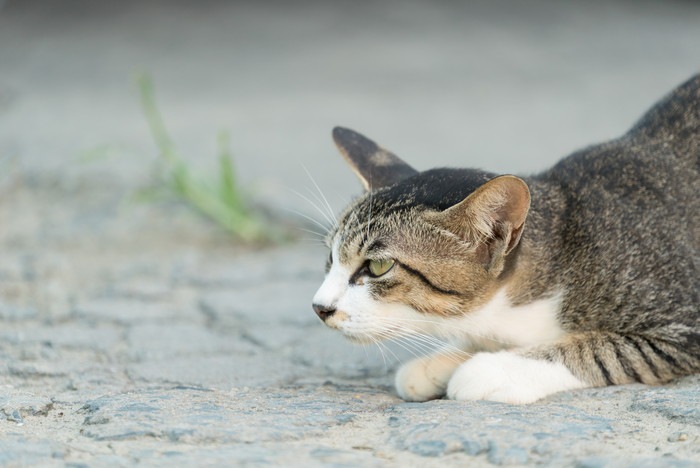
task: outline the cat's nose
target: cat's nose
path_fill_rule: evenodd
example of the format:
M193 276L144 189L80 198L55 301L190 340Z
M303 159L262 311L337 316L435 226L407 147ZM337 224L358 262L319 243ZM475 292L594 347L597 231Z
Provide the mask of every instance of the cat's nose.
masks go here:
M321 305L317 304L313 304L312 307L315 312L318 316L320 318L324 321L336 312L336 308L329 306Z

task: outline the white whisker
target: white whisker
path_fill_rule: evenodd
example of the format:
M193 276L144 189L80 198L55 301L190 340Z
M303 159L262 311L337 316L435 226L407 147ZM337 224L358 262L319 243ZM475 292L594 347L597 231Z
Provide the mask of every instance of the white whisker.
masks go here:
M374 338L370 338L372 341L377 347L382 357L383 363L384 363L385 371L388 369L387 359L383 349L382 350L382 345L379 341Z
M327 233L330 229L330 228L319 221L301 212L292 209L286 208L286 210L291 212L306 219L321 228Z
M397 336L396 339L415 342L418 345L431 352L431 354L438 353L445 356L455 363L460 363L471 357L471 354L453 347L446 343L426 336L405 334L407 335L403 335Z
M445 329L446 322L442 321L425 319L397 318L381 318L377 317L376 320L389 320L384 323L391 325L400 325L400 322L422 323L427 324L437 325L442 334L451 335L455 337L478 338L488 340L506 346L512 346L512 343L501 340L495 337L495 332L487 334L475 332L467 326L459 326L453 323L449 324L450 328L449 331ZM460 319L463 319L468 322L474 320L467 315L463 315ZM485 324L479 324L481 328ZM459 332L459 335L458 335L454 332Z
M398 341L394 340L394 343L407 351L415 357L420 358L425 356L425 354L420 355L417 353L424 350L417 349L410 347L405 343ZM386 332L379 332L378 335L385 339L391 339L393 338L390 334L386 334Z
M327 210L329 217L335 222L331 223L337 226L337 219L334 212L330 208L318 194L309 187L305 187L306 191L316 200L317 200L321 207Z
M417 358L424 357L420 355L416 352L416 351L399 342L396 341L392 342L409 353L414 357ZM390 349L388 346L384 345L385 349L389 350ZM404 361L397 357L398 362L402 362Z
M371 226L372 218L372 211L373 197L373 193L374 192L370 191L369 198L369 208L367 226L367 238L369 238L370 226Z
M321 215L329 224L334 225L335 221L333 217L329 217L328 213L323 210L313 201L304 195L293 189L288 189L293 193L301 198L310 204L313 208L317 210Z
M332 208L330 204L317 183L311 174L306 167L302 164L303 168L312 182L316 188L319 194L323 200L330 216L333 221L333 226L336 227L338 226L337 219L336 219Z
M318 236L319 239L324 240L325 240L326 237L328 235L317 231L303 228L299 227L297 227L298 230Z

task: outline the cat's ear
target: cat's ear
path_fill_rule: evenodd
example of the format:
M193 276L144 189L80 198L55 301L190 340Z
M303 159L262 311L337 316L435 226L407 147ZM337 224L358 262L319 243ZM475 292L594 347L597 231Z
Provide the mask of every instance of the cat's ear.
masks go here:
M376 143L360 134L349 129L340 127L335 127L332 132L333 138L340 152L349 164L360 180L366 190L372 190L394 184L418 173L418 172L392 153L380 147Z
M475 245L477 259L489 268L500 272L503 266L503 260L519 243L530 204L530 193L527 184L520 178L509 175L497 177L485 183L462 201L437 215L436 220L440 226L457 235L466 241Z

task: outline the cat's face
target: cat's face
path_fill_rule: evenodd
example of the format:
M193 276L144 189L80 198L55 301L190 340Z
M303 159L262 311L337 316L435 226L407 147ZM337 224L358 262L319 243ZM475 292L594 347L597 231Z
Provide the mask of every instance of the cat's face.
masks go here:
M477 260L477 249L429 221L434 212L418 208L396 211L380 197L379 192L363 197L346 211L340 220L338 229L329 236L330 252L325 280L314 297L313 302L327 326L342 331L349 338L360 341L393 337L411 331L433 332L440 317L459 315L483 302L483 291L487 291L490 276Z
M434 170L419 174L396 157L355 133L343 129L333 132L339 147L361 177L368 191L344 211L327 240L330 249L325 280L313 298L314 309L326 325L339 331L352 340L363 342L404 336L415 333L443 334L443 318L466 314L482 305L492 297L498 286L498 276L504 268L504 256L517 245L529 201L526 185L519 196L527 198L510 207L509 192L517 192L525 184L513 177L499 178L485 185L491 175L475 171L455 170Z

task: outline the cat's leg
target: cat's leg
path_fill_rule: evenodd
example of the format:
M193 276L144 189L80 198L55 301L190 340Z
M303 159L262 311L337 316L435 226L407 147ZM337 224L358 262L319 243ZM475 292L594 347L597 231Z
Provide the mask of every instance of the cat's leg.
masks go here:
M458 400L489 400L516 404L533 402L552 393L591 386L578 378L562 363L527 357L520 354L516 351L501 351L494 353L479 353L459 367L450 378L446 393L448 398Z
M426 401L443 397L445 394L448 382L454 372L462 363L464 359L456 356L454 352L446 350L424 357L412 360L400 367L396 375L395 384L398 395L406 401Z
M452 399L463 400L489 400L510 403L530 403L553 393L573 389L640 382L650 384L662 383L676 377L697 371L700 364L698 358L684 348L681 342L675 343L642 335L626 335L598 332L587 332L569 336L558 342L534 348L478 354L460 366L449 381L447 396Z

